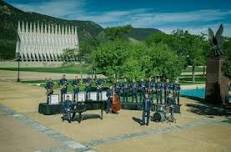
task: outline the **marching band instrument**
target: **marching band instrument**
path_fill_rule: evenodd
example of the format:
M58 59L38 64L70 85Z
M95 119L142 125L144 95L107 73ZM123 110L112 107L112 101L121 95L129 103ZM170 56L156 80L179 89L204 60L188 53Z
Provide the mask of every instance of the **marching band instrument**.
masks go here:
M68 86L67 81L65 81L65 83L61 86L61 90L63 90L67 89L67 84Z
M112 107L112 112L117 113L121 108L120 98L115 92L113 88L112 104L112 105L111 109Z
M51 89L46 89L46 95L48 96L52 94L53 94L53 88L49 88Z
M155 112L153 115L153 119L152 117L153 121L158 122L162 122L166 120L165 113L160 111Z

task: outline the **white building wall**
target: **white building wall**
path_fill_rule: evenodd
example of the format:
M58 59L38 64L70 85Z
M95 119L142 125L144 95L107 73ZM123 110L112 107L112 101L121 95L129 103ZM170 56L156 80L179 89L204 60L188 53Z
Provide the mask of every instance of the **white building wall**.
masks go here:
M18 38L16 46L16 53L20 53L20 55L23 61L30 61L34 60L46 61L50 60L54 61L58 60L58 56L62 55L64 49L79 49L79 44L77 31L77 27L71 26L52 25L48 25L41 23L31 23L25 22L21 21L23 22L18 22ZM38 57L40 56L41 58Z

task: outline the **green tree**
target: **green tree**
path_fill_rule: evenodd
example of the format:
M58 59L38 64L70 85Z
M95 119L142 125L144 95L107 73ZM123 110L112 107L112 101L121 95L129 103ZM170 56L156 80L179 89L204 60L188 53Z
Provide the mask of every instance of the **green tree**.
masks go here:
M125 42L119 41L108 41L108 42L100 44L97 48L96 51L92 52L92 56L91 56L93 63L97 70L110 77L113 77L114 74L120 76L122 72L122 68L121 68L127 57L128 50L127 50L128 48Z
M78 52L79 54L78 49L64 49L63 51L62 58L64 62L64 64L71 63L72 63L78 60Z
M110 77L116 75L121 78L121 77L125 77L130 80L135 79L140 79L145 77L147 78L151 76L160 76L171 80L175 80L177 76L180 75L183 68L184 63L182 59L164 43L153 44L152 46L148 47L143 44L137 44L131 43L124 41L108 41L107 43L103 43L98 46L96 51L92 52L92 56L93 64L100 72Z
M199 36L187 35L186 42L188 46L187 51L187 56L188 54L187 58L188 64L192 66L192 81L194 84L195 80L195 67L201 65L205 65L206 60L206 56L204 56L205 52L204 48L203 39L200 37Z
M225 75L231 79L231 38L226 38L224 44L225 59L225 61L223 69Z
M142 68L142 52L148 49L144 44L140 43L134 43L130 42L132 43L127 43L128 51L128 57L125 61L122 67L122 76L125 77L130 80L130 81L134 79L139 80L145 77L145 73L143 69Z
M157 43L159 44L154 44L148 48L148 49L143 52L141 62L142 60L142 67L145 73L146 77L155 76L160 76L163 78L167 78L173 81L174 79L175 81L176 77L180 75L183 68L183 64L184 64L183 60L179 57L177 55L174 51L171 51L171 50L166 44L162 43Z
M95 51L99 45L103 43L107 43L109 41L128 41L125 35L126 34L130 31L132 27L129 25L125 25L127 26L113 27L107 28L96 36L96 37L88 39L88 40L81 43L80 42L80 47L79 56L80 58L85 60L87 62L91 62L91 60L90 56L91 52Z
M145 41L148 46L152 46L154 44L160 43L164 43L170 45L172 43L174 36L172 35L167 34L160 32L155 32L157 33L153 33L150 37L148 37Z
M197 35L191 35L188 31L178 30L173 32L173 33L169 35L162 33L156 33L154 34L146 40L146 45L150 46L157 43L162 43L167 44L171 51L173 51L177 53L177 54L181 59L186 61L184 67L186 67L190 65L192 66L192 82L195 82L195 67L201 65L205 65L206 59L206 57L208 53L208 43L203 36Z
M79 56L80 60L83 60L89 63L91 62L90 57L91 52L96 50L97 46L99 46L100 41L99 40L95 38L92 38L87 41L85 41L81 43L80 44L78 58Z
M174 33L174 35L177 39L178 43L175 43L174 46L175 47L174 49L178 50L177 53L179 55L186 59L186 64L187 66L190 65L192 66L192 81L194 84L195 80L195 67L198 66L202 66L206 64L206 59L208 55L209 51L208 52L209 48L208 42L203 35L195 35L191 34L187 31L178 30L178 31Z
M142 69L142 65L141 67L140 61L135 58L131 57L129 57L124 63L122 67L122 76L126 78L131 81L134 79L137 80L139 80L145 77L145 74L143 70Z

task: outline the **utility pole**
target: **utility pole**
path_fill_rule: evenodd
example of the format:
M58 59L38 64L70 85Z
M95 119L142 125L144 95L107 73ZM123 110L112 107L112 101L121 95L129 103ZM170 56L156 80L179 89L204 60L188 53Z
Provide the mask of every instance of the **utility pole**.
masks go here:
M20 53L18 51L16 54L16 59L18 64L17 69L17 82L20 82L20 59L21 61L20 57Z

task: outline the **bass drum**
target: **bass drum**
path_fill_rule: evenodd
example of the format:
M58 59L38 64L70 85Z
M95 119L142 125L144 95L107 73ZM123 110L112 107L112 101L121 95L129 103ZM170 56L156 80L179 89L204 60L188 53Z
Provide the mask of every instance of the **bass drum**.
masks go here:
M155 112L153 115L153 121L158 122L162 122L166 120L165 113L163 112Z
M112 105L111 109L112 107L112 112L115 113L117 113L121 108L120 97L118 95L114 94L112 98Z

